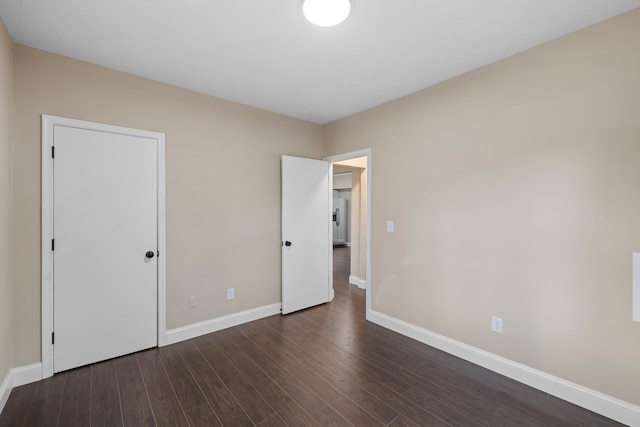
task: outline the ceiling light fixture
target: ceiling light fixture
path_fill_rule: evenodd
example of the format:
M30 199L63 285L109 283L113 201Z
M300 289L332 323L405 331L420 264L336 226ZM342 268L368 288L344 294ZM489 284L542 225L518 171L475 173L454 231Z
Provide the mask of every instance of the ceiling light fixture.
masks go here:
M351 4L350 0L303 0L303 12L306 19L317 26L328 27L337 25L344 21L349 15L351 8Z

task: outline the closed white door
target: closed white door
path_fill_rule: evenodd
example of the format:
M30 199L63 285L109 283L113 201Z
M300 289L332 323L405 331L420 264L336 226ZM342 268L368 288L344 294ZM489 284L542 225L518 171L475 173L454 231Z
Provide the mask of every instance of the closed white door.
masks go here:
M282 313L286 314L330 301L330 249L332 240L330 190L331 165L324 161L286 156L282 156Z
M155 139L55 125L53 135L55 154L53 161L53 320L54 324L53 369L57 372L157 346L157 321L158 177L158 147Z

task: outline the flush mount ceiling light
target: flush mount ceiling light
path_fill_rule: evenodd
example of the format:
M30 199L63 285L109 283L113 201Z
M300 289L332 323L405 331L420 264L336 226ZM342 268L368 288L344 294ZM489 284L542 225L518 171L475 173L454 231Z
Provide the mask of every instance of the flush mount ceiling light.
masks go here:
M317 26L328 27L337 25L345 20L349 15L351 8L350 0L303 0L303 12L306 19Z

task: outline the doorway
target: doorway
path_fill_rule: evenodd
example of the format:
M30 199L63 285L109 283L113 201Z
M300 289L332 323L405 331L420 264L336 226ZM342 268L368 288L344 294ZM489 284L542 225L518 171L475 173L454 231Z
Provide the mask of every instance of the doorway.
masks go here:
M354 174L358 175L358 171L336 172L336 169L341 169L345 167L338 164L333 164L333 183L332 215L333 227L333 247L342 246L351 246L351 228L353 204L355 203L356 209L359 209L360 198L359 193L357 198L353 201L351 195L353 186Z
M370 224L371 202L371 149L364 149L339 155L328 157L324 159L333 165L334 181L346 179L344 175L349 174L352 181L349 208L349 223L350 227L348 241L343 245L336 245L330 274L333 278L333 263L348 263L348 283L366 290L366 317L369 318L370 306L370 275L371 267L370 242L371 230ZM334 194L331 188L332 198Z

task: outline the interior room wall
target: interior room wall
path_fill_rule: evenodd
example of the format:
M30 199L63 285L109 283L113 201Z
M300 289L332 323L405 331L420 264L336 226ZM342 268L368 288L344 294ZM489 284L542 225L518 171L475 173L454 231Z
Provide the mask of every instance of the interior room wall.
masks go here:
M352 199L350 216L351 234L350 279L352 283L364 288L364 282L366 279L366 208L367 204L366 181L366 169L353 167L352 178Z
M640 166L640 119L640 10L635 10L414 94L325 126L326 157L369 147L373 158L371 309L634 404L640 404L640 324L631 320L631 253L640 250ZM491 315L504 319L504 333L500 335L490 331ZM395 233L386 233L386 220L395 220Z
M367 226L368 188L368 173L367 169L362 169L360 175L360 212L359 210L360 215L359 224L360 228L359 237L358 279L365 282L367 279L367 258L366 254L367 252L366 248L367 238Z
M351 171L352 180L351 184L352 190L350 218L351 251L350 264L350 279L354 279L360 287L364 287L364 282L366 279L366 244L367 174L366 169L368 160L366 156L341 161L334 163L334 171L342 172Z
M361 169L356 169L351 173L352 181L352 198L350 217L350 222L351 226L350 233L351 242L350 259L350 277L359 278L360 276L359 268L360 262L360 220L361 198L361 188L360 181Z
M40 199L41 113L166 133L167 299L167 330L280 302L280 155L322 158L322 126L229 102L24 46L17 45L15 76L15 191L14 218L15 288L13 297L15 333L15 365L19 366L40 361ZM226 288L235 288L235 300L226 301ZM189 296L197 296L197 309L188 309Z
M0 20L0 383L2 383L10 369L13 367L12 320L12 205L12 141L13 69L13 45L4 25Z

